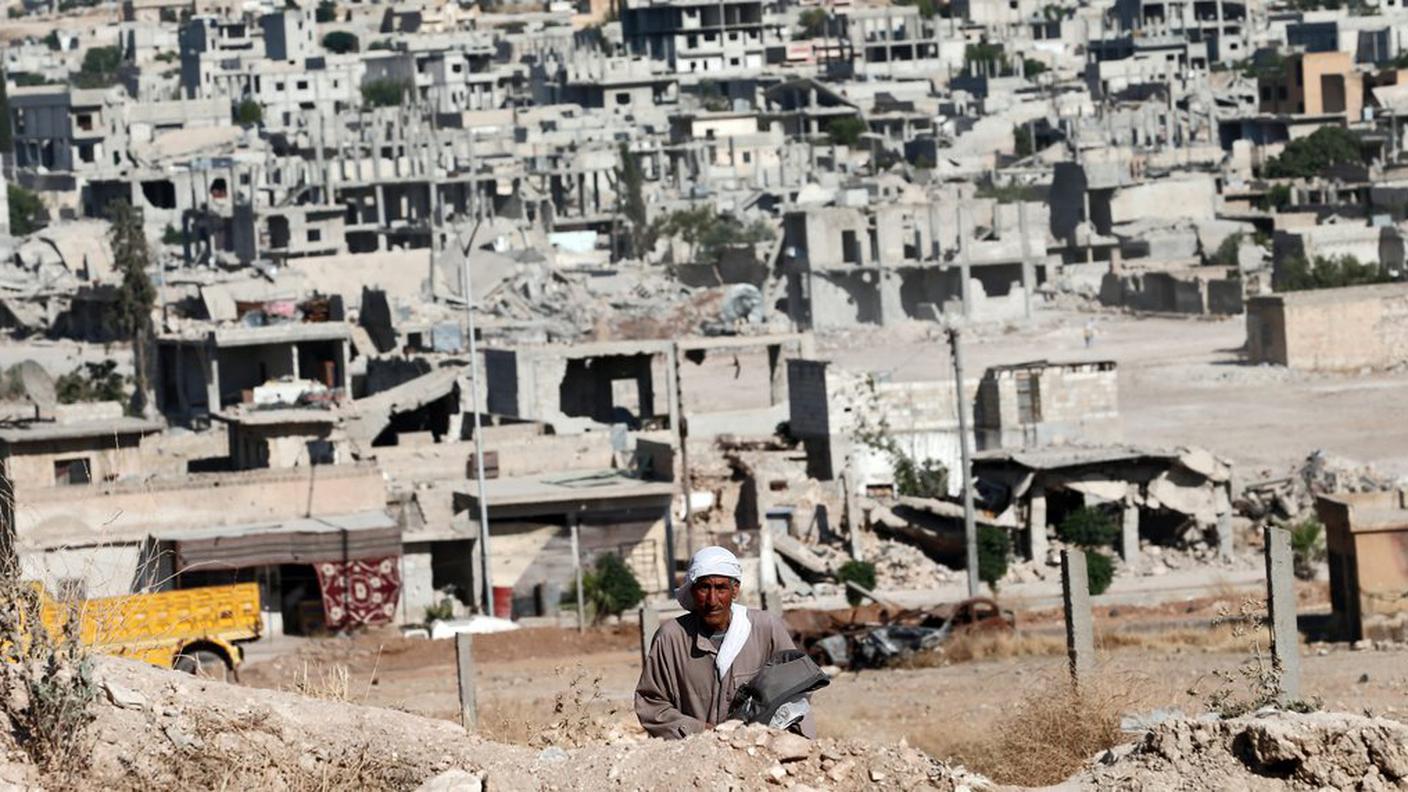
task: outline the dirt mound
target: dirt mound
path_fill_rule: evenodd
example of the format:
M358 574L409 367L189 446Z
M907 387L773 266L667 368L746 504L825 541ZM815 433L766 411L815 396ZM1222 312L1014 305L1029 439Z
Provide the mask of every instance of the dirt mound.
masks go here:
M1291 790L1399 790L1408 788L1408 726L1389 720L1342 713L1301 714L1273 712L1220 721L1178 719L1155 726L1140 742L1105 753L1094 765L1061 788L1066 789L1137 789L1149 792L1190 789Z
M837 740L810 741L758 727L726 727L682 741L666 742L621 735L577 749L512 747L468 735L455 724L388 710L204 680L129 661L101 658L96 673L99 689L90 766L75 782L83 787L136 788L412 789L447 772L460 771L483 780L486 789L716 788L812 787L830 789L985 789L985 780L947 766L906 745L880 746ZM20 757L0 762L0 780L23 784L37 777Z

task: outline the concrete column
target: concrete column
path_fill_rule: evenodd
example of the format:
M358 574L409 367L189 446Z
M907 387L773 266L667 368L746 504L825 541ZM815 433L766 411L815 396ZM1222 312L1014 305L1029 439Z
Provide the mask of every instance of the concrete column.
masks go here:
M1029 535L1028 540L1028 553L1031 559L1040 563L1044 562L1048 551L1047 526L1047 503L1044 490L1036 489L1029 498L1027 526Z
M475 685L475 675L472 651L472 634L460 633L455 636L455 644L458 688L461 711L461 722L464 729L471 732L477 730L477 693Z
M765 523L760 527L759 580L760 592L762 596L762 603L765 610L781 610L778 595L778 579L772 531L771 527Z
M1232 558L1234 550L1234 541L1232 521L1232 515L1229 510L1218 515L1216 527L1219 557L1225 560Z
M299 349L297 343L293 343L289 345L292 377L296 381L301 379L301 374L299 356Z
M1123 509L1121 524L1120 545L1120 553L1126 564L1133 564L1137 562L1140 554L1139 537L1139 528L1140 518L1138 505L1126 504Z
M1028 318L1032 317L1033 305L1033 297L1036 286L1035 267L1030 246L1027 204L1024 200L1018 203L1019 232L1021 236L1022 256L1022 263L1021 274L1024 293L1024 315Z
M348 340L342 340L338 346L338 352L337 369L335 373L336 381L337 386L348 390L347 395L350 399L349 375L348 371L350 355L349 344Z
M218 350L213 345L202 348L202 357L206 370L207 408L210 413L218 412L221 408L221 397Z
M787 359L782 354L782 344L776 344L767 346L767 352L769 369L770 405L776 405L788 400L786 363Z
M1268 609L1273 665L1279 676L1279 690L1278 699L1282 704L1300 699L1300 662L1296 613L1296 597L1294 589L1293 558L1289 531L1268 525L1265 532L1265 561Z
M1087 677L1094 669L1093 625L1085 554L1082 549L1062 549L1062 580L1063 604L1069 665L1073 681L1078 684L1082 677Z

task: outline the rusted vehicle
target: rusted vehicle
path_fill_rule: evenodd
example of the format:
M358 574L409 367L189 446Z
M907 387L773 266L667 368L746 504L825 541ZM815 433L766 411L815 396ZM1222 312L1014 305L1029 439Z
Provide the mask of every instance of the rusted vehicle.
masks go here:
M834 611L802 610L787 611L785 621L797 644L819 664L853 669L882 667L911 654L935 650L956 635L973 631L1014 631L1015 615L990 598L980 597L961 601L948 608L920 609L904 609L883 605L868 605Z

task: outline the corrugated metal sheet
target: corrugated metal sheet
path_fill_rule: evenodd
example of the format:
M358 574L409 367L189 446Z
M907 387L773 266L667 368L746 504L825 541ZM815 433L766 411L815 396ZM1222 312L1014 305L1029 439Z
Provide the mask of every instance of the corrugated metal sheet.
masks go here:
M309 518L276 523L210 528L163 535L155 537L171 544L175 552L176 572L197 568L232 568L290 563L312 563L322 561L341 561L401 555L402 540L399 526L383 512L364 512L323 518Z

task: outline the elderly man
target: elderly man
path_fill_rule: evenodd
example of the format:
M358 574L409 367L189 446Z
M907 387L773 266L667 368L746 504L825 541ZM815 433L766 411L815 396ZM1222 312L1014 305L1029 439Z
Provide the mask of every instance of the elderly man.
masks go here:
M635 711L643 727L654 737L677 739L706 730L727 719L737 688L753 679L776 652L796 648L780 619L773 614L736 604L742 573L737 557L722 547L709 547L701 550L692 558L684 583L676 592L676 598L688 613L661 625L654 638L635 693ZM802 732L810 738L816 735L810 715L801 722Z

